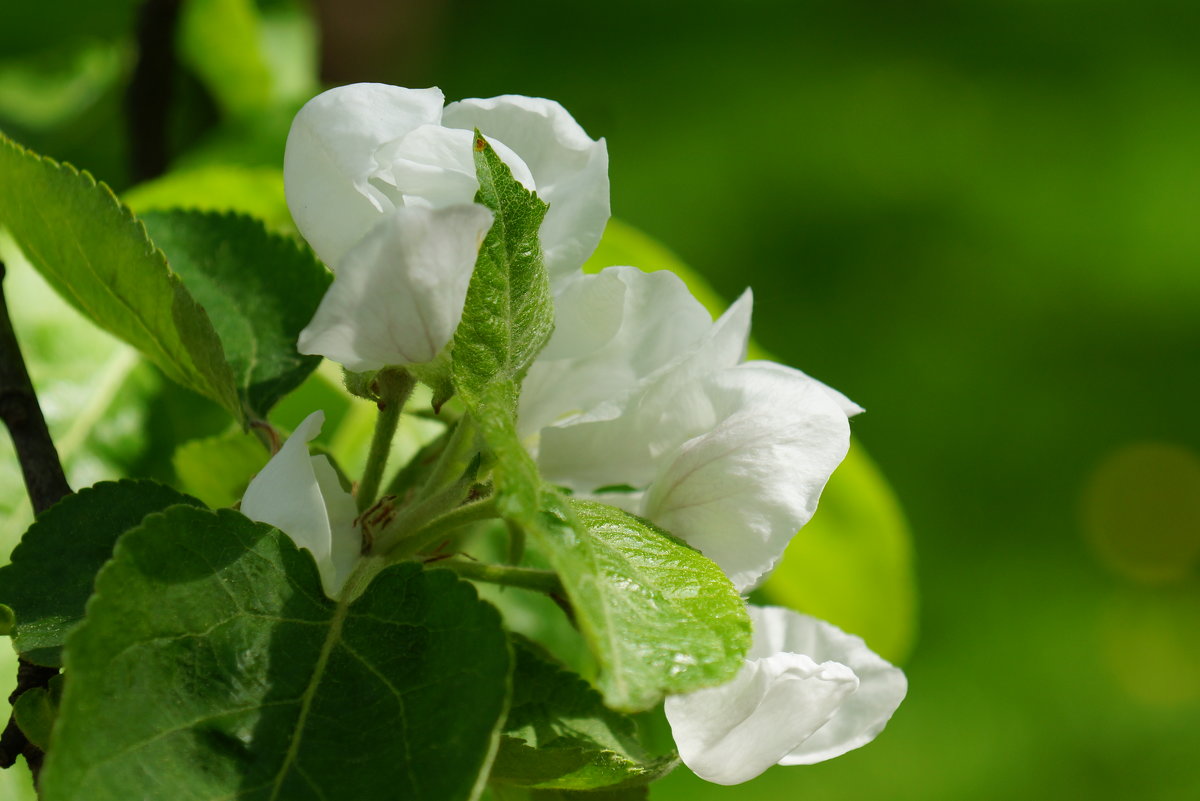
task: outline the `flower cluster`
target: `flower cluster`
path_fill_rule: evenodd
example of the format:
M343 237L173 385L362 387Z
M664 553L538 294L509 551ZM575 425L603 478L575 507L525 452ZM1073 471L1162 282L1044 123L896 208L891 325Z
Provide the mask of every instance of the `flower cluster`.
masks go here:
M609 213L606 145L590 138L561 106L549 100L510 96L443 104L442 92L362 83L328 91L309 102L295 118L284 161L287 199L298 228L336 277L300 342L301 352L323 355L356 372L424 365L442 357L453 342L481 242L494 221L492 211L471 202L479 186L471 158L474 130L479 130L518 181L550 206L539 232L554 301L556 330L525 376L519 400L518 434L548 482L646 518L698 549L721 567L739 592L748 593L773 569L791 538L813 516L821 490L849 448L849 417L862 410L846 397L797 370L770 362L745 361L752 300L748 292L715 322L675 275L619 266L588 275L579 269L598 243ZM750 607L755 641L741 672L730 683L667 699L666 710L682 759L701 777L724 784L747 781L773 764L808 764L833 757L869 742L882 728L905 694L904 674L871 652L861 640L820 621L784 609ZM355 506L324 457L309 457L306 446L322 423L316 415L307 419L249 488L242 512L283 529L318 559L327 592L337 594L358 556ZM282 503L300 488L303 501Z

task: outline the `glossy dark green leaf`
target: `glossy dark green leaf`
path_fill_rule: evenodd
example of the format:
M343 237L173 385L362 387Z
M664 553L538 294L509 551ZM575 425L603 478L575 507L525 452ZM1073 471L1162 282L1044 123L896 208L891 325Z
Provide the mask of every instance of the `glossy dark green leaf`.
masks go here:
M37 518L14 551L11 564L0 568L0 602L12 608L17 618L13 634L15 648L26 659L46 666L61 667L61 648L67 633L84 615L85 605L92 592L95 575L112 555L114 544L123 533L139 525L146 516L178 504L201 505L197 500L153 481L104 482L68 496Z
M496 611L453 575L407 563L384 569L357 599L334 602L324 597L314 561L281 533L230 510L210 511L178 506L151 517L120 540L111 563L99 574L86 621L70 636L65 653L67 683L42 781L44 801L126 801L131 798L194 799L238 798L250 801L322 801L326 799L454 801L473 799L489 768L508 693L509 651Z
M468 290L461 321L453 339L453 383L469 403L476 402L493 382L512 381L518 386L526 371L553 331L553 305L537 232L548 207L519 183L480 134L476 130L475 161L480 187L474 201L490 208L496 218L484 241Z
M320 362L320 357L299 355L295 346L300 331L310 320L332 279L311 253L291 239L268 232L260 221L238 214L176 210L149 212L143 218L148 230L192 295L204 306L220 338L242 402L260 419L282 396L298 386Z
M601 696L585 680L556 663L537 646L520 638L514 641L515 658L512 702L490 781L544 789L595 789L648 783L670 771L678 763L674 754L653 758L638 741L635 721L604 706Z
M0 224L7 228L30 261L58 293L99 326L139 349L171 379L219 403L241 422L243 415L233 374L209 316L171 269L138 220L121 204L106 185L96 182L89 174L30 152L0 134Z

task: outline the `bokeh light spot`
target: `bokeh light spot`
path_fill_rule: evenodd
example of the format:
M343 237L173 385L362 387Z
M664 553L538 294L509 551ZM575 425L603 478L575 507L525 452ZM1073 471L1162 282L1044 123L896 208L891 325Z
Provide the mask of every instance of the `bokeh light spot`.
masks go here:
M1200 557L1200 460L1190 449L1174 444L1144 442L1125 446L1109 454L1090 476L1083 493L1082 520L1085 537L1101 560L1120 575L1143 583L1162 584L1182 580L1190 575Z

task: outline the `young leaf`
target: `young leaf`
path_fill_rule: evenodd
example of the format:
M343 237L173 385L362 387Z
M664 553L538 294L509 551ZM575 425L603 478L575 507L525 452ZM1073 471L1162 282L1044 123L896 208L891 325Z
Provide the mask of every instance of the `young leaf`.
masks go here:
M495 460L496 503L501 516L523 528L560 577L580 629L600 667L598 686L611 709L633 712L653 707L666 693L681 693L727 681L737 673L750 643L750 624L743 601L720 569L707 558L649 522L603 504L581 501L570 504L551 488L542 486L536 466L517 438L514 423L499 401L511 387L496 383L484 397L492 401L476 416L482 436Z
M460 801L474 797L489 766L508 693L509 651L496 611L447 571L426 572L413 562L382 570L355 602L325 599L315 563L284 534L227 509L214 512L179 506L150 517L121 540L109 565L100 573L85 622L70 635L65 653L67 684L41 782L44 801L123 801L151 793L156 798L238 798L253 801L420 798L424 801Z
M513 642L516 661L513 678L513 698L490 781L546 789L594 789L645 784L667 774L678 762L674 754L653 759L637 740L634 720L605 708L601 696L579 676L555 664L533 644L517 637Z
M181 58L203 82L226 115L237 116L251 113L268 104L272 94L272 78L262 51L258 12L254 0L189 0L180 11L178 42Z
M490 384L510 380L517 385L553 330L553 302L537 235L548 206L520 184L477 130L475 140L475 165L480 187L475 199L495 213L495 220L485 239L468 290L461 321L453 339L453 383L470 405L476 403Z
M260 221L243 215L177 210L148 213L142 217L150 234L166 254L170 266L207 311L219 335L244 405L261 419L281 397L297 387L320 363L319 356L303 356L296 351L298 333L311 319L332 279L308 249L301 249L294 240L268 232Z
M92 592L95 575L112 555L114 544L124 532L139 525L145 516L177 504L202 505L197 500L153 481L104 482L66 497L38 518L13 552L11 564L0 568L0 602L15 610L16 623L13 634L15 649L27 660L50 667L61 666L61 650L67 631L83 618L85 605Z
M0 133L0 224L9 230L31 262L63 297L102 328L138 348L173 380L219 403L241 422L243 415L233 376L217 334L206 313L170 269L141 224L122 206L107 186L96 182L87 172L34 155Z
M51 733L61 699L64 676L60 674L50 678L48 687L31 687L17 697L13 707L13 714L18 726L29 741L44 751L48 749Z

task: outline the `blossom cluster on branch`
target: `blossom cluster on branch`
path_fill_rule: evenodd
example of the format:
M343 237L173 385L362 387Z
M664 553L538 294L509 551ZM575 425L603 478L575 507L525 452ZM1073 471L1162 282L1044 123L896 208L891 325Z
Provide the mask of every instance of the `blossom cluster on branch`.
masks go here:
M327 91L306 104L293 122L285 158L285 193L298 229L336 276L299 341L301 352L327 357L356 374L403 370L436 385L452 360L477 264L502 213L478 201L481 188L473 155L484 141L522 187L546 205L534 246L512 257L540 256L553 308L553 333L520 371L515 423L518 440L546 483L574 499L614 505L686 542L717 564L739 594L749 593L772 571L790 540L814 514L822 488L849 448L849 417L863 411L846 397L794 368L746 358L752 300L749 291L715 321L675 275L617 265L589 275L580 269L595 248L610 214L606 142L592 139L556 102L514 95L444 104L441 91L360 83ZM732 681L668 697L665 708L682 760L701 777L725 785L749 780L773 764L810 764L866 744L881 730L906 693L905 676L856 638L822 621L783 608L749 606L754 642ZM245 516L277 526L314 555L329 597L337 597L356 565L373 554L354 502L323 455L310 457L307 446L322 424L317 412L303 423L251 484L240 507Z

